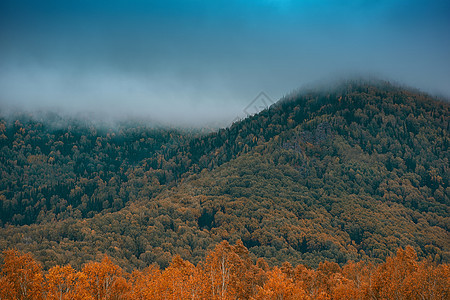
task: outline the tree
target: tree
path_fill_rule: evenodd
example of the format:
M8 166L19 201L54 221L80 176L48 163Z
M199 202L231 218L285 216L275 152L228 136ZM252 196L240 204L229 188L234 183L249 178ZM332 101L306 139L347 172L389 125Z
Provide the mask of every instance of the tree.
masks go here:
M409 278L418 268L417 255L412 247L409 246L404 249L398 249L395 257L388 257L386 261L377 268L371 279L372 280L371 293L375 298L400 299L407 299L407 295L410 288L407 283Z
M450 299L450 266L447 264L436 266L426 260L419 262L419 263L415 272L410 273L405 279L404 282L405 289L404 290L405 296L409 299Z
M204 272L189 262L184 260L180 256L176 255L173 259L171 264L164 271L158 279L156 284L157 288L158 299L165 299L169 298L174 299L207 299L206 295L207 291L205 288L205 284L206 278Z
M30 254L22 254L16 250L7 250L3 252L3 263L0 281L0 299L17 299L21 300L36 299L43 299L42 293L43 285L43 277L40 265L32 258Z
M263 299L285 300L304 299L310 299L303 288L299 285L294 283L293 279L288 277L285 272L284 274L280 268L276 267L269 271L267 275L267 280L262 288L260 288L254 299L256 300Z
M219 299L221 300L230 299L234 292L232 284L233 280L233 276L239 263L239 257L232 249L228 242L224 241L215 247L214 251L209 252L204 265L204 270L208 278L208 283L210 290L210 295L212 299Z
M83 271L87 278L89 294L96 300L124 299L129 289L128 283L124 277L124 273L118 266L113 264L111 260L106 255L101 262L89 262L84 266Z
M45 277L46 281L45 285L46 295L46 299L53 300L72 300L93 299L93 297L88 294L88 285L87 278L85 274L81 272L77 272L69 265L64 266L56 266L51 268L48 272Z
M155 267L155 265L151 265L143 270L142 271L134 270L131 275L131 285L130 298L138 300L152 299L156 299L157 295L157 291L156 284L157 279L161 277L161 272L158 267Z
M257 266L255 266L250 258L248 249L243 244L239 239L233 247L226 240L217 245L214 250L209 252L202 267L208 281L209 297L213 299L249 299L257 290L257 286L262 284L265 276L264 271Z

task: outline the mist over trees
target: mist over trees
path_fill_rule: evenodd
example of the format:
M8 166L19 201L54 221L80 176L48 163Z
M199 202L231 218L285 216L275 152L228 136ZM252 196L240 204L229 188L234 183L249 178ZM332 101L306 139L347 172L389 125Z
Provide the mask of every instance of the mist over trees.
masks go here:
M267 110L210 134L170 129L131 125L109 130L75 123L54 127L32 118L2 119L0 123L0 221L0 250L15 248L32 254L45 270L69 264L78 269L89 261L98 261L105 253L126 271L155 264L167 269L176 255L195 265L203 261L214 246L225 240L232 244L240 240L254 258L264 258L269 266L279 266L284 262L316 268L325 260L343 267L350 261L381 263L400 248L411 245L419 257L438 263L448 263L450 258L449 211L449 104L420 93L384 83L368 84L359 82L346 84L329 91L314 91L289 95Z

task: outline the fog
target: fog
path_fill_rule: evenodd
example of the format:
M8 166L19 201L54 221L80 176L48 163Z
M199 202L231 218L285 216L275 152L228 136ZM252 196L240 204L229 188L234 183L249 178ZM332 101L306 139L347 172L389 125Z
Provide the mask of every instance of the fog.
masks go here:
M16 1L2 0L0 4L0 110L4 113L14 110L51 110L77 114L92 113L105 118L147 118L158 122L188 126L227 126L237 117L245 117L244 109L262 90L275 101L296 88L326 78L340 78L355 74L369 75L402 83L430 93L450 96L450 5L448 1L359 0L345 1L299 1L279 0L223 1L175 0L157 1L90 1L84 0L52 1Z

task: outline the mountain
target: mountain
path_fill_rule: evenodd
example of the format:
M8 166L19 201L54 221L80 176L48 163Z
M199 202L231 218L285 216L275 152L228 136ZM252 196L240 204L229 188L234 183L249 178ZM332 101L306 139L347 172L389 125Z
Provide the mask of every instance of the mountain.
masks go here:
M343 264L350 260L382 261L399 247L413 246L419 256L446 263L450 262L449 103L419 92L384 82L351 81L334 87L292 93L264 111L210 134L128 124L109 129L75 122L53 124L28 116L0 120L0 190L1 208L0 249L14 248L31 252L47 268L60 263L77 267L106 253L124 268L142 267L155 263L165 268L176 254L194 263L201 261L209 250L225 239L234 244L239 239L254 257L263 257L273 266L286 261L316 266L325 260Z

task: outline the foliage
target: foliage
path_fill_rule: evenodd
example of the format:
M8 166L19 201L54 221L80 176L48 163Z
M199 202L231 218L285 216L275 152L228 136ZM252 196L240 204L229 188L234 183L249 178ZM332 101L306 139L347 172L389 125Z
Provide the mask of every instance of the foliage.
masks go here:
M256 263L248 259L248 250L239 242L233 246L224 241L209 252L206 259L195 266L176 255L168 268L164 270L152 267L127 273L114 264L107 256L100 262L88 262L80 272L73 270L70 265L54 267L44 274L45 280L37 263L27 254L22 254L15 251L7 251L3 252L4 262L2 266L0 299L37 299L45 294L47 299L216 299L398 299L448 299L450 292L448 283L450 279L450 268L448 264L435 265L426 260L419 261L416 254L412 248L398 249L396 256L389 257L387 261L375 266L370 264L349 262L342 268L332 262L324 262L316 270L300 265L294 267L288 263L270 269L262 258ZM24 289L14 283L20 276L23 283L34 288L29 294L22 294ZM25 278L18 274L23 274L23 269L27 270L29 277Z
M344 267L350 260L380 263L400 247L413 246L419 257L431 257L433 261L448 263L450 259L449 104L423 94L386 84L351 83L329 91L317 91L292 94L265 111L210 134L189 133L179 130L130 125L109 129L75 123L52 126L50 122L23 117L0 121L0 249L16 248L33 253L46 270L57 265L70 265L77 268L107 253L120 266L126 268L143 268L155 264L166 269L177 255L195 265L206 259L208 250L223 240L233 243L241 239L251 258L264 257L271 267L285 261L317 267L326 259ZM271 278L282 276L275 269ZM276 293L276 285L267 285ZM243 290L249 287L226 287Z

